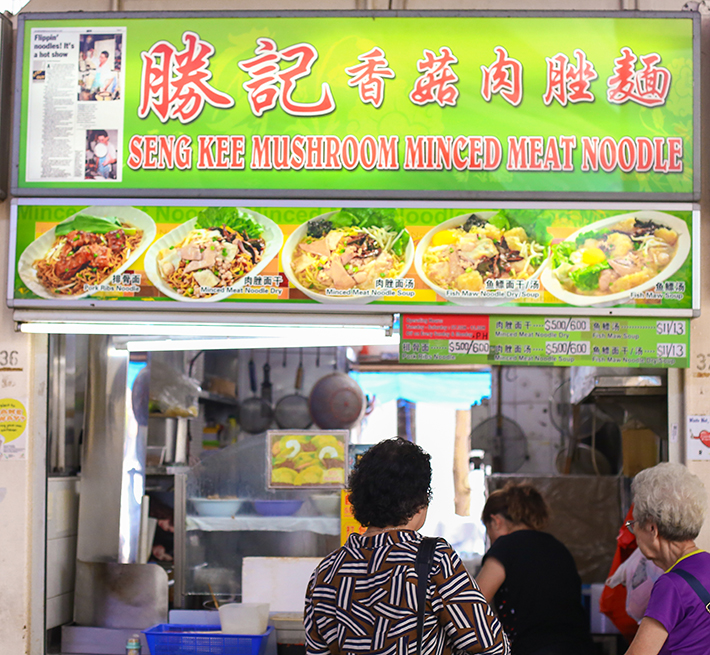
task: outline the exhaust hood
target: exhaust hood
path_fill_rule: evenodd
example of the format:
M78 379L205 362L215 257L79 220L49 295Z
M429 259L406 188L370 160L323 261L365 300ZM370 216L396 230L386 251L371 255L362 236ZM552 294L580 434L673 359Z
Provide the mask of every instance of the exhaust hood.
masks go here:
M613 396L649 396L660 395L665 396L667 392L667 371L663 369L641 369L590 367L571 367L570 372L570 400L572 404L577 404L591 401L595 398Z

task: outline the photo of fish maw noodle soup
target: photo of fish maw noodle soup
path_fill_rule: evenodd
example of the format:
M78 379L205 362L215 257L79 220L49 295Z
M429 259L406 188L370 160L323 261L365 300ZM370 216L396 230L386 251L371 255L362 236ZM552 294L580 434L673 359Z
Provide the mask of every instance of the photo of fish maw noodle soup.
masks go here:
M406 248L410 238L404 227L403 220L392 210L379 210L351 208L336 213L329 217L316 218L308 222L306 236L296 245L291 262L292 271L299 283L306 288L318 292L324 292L328 289L346 290L357 289L375 289L377 278L394 278L404 274Z
M79 214L71 221L58 224L55 229L55 241L45 256L32 262L37 278L46 289L54 294L66 296L83 294L85 285L97 285L105 281L110 275L124 264L141 243L143 236L143 231L116 218L105 218Z
M476 214L471 214L460 226L442 230L434 234L423 255L422 262L423 271L429 280L437 286L449 290L483 291L487 279L507 279L526 280L536 273L546 255L546 248L529 237L523 227L506 228L492 223Z
M251 271L262 259L266 245L262 235L264 228L246 213L236 208L207 208L198 214L194 228L178 244L159 250L157 257L157 268L162 279L178 293L190 299L196 299L214 296L218 292L206 292L202 289L217 289L231 286Z
M660 273L673 260L678 244L678 235L676 231L653 221L644 221L631 217L602 230L585 232L572 241L564 241L553 246L552 273L564 289L572 293L590 296L608 295L626 291L647 282Z

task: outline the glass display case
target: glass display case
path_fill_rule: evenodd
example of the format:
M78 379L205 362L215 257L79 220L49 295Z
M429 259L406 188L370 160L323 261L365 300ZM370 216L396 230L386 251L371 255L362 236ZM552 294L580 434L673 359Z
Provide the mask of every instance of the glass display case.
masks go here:
M241 570L243 557L323 557L340 545L340 489L267 488L267 434L244 436L239 442L203 457L202 461L176 480L176 566L182 573L176 580L175 602L185 607L195 607L210 599L212 593L221 600L240 600L242 595Z

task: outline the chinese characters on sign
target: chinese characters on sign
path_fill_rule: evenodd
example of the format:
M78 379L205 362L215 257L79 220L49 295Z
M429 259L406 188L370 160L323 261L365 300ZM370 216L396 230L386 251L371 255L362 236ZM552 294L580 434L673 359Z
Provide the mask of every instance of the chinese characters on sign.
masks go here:
M318 57L318 53L312 45L303 43L288 47L279 51L275 42L268 38L258 38L254 57L239 63L239 67L253 78L242 85L248 94L248 101L255 116L261 116L264 112L275 108L277 101L286 113L296 116L317 116L331 113L336 107L329 85L323 83L321 99L312 103L298 103L291 98L295 89L297 80L311 74L312 67ZM281 70L280 62L296 60L294 65Z
M507 171L574 172L573 153L579 149L581 171L683 173L683 137L611 137L585 136L509 136L506 143L490 135L428 136L401 136L307 135L252 135L249 150L246 135L198 135L193 149L192 136L134 135L129 141L129 169L188 169L196 159L198 170L332 170L418 170L494 171L504 165ZM183 33L183 51L162 40L142 54L143 68L139 116L144 119L152 110L163 123L174 118L185 124L196 119L206 105L229 110L236 100L210 86L209 60L216 49L193 32ZM300 43L280 49L272 38L259 37L254 56L236 64L251 78L243 84L251 112L259 118L279 105L289 116L316 117L336 111L336 102L329 83L321 83L320 98L310 103L293 99L298 81L312 74L319 55L313 44ZM671 86L671 72L659 66L660 56L655 53L638 56L628 47L615 62L614 73L607 81L607 98L613 105L631 101L651 108L663 104ZM573 62L562 52L546 59L547 87L541 101L548 106L554 102L564 106L596 101L591 85L599 76L583 50L575 49ZM457 106L459 77L452 68L460 62L450 47L442 46L438 54L426 49L415 67L419 73L408 96L413 104L421 107L434 103L443 108ZM359 63L344 68L349 88L356 88L361 102L380 109L385 103L385 81L396 77L382 48L375 47L358 56ZM494 48L496 59L488 66L481 66L482 77L481 96L488 103L497 95L515 107L523 101L523 65L501 46Z
M552 58L546 58L547 66L547 84L546 91L543 97L543 101L547 106L555 99L563 106L566 106L568 102L572 103L587 102L594 102L595 98L590 90L591 84L598 76L593 64L587 60L585 52L578 49L574 53L578 65L571 64L567 56L560 52Z
M384 52L376 47L357 58L363 63L345 69L346 73L353 78L348 81L349 86L358 88L360 100L364 103L370 103L376 108L381 107L384 97L384 78L395 78L395 73L389 67L388 61L384 56Z
M143 63L139 117L144 118L152 111L164 122L174 118L185 124L197 118L206 104L227 110L234 105L234 98L210 86L209 60L215 53L215 48L193 31L186 31L181 38L185 49L180 51L167 41L159 41L141 55ZM238 67L251 78L243 84L252 113L258 117L278 106L292 116L319 116L335 111L336 103L329 83L321 83L321 97L313 102L298 102L293 99L298 80L311 75L319 55L317 49L309 43L299 43L280 50L273 38L261 37L256 40L255 56L238 62ZM665 103L671 84L671 72L659 65L662 57L656 53L637 55L631 48L621 47L621 57L614 60L614 73L607 81L607 100L615 105L631 101L647 107L657 107ZM546 58L546 91L543 97L544 104L549 105L555 100L561 105L595 101L591 86L598 77L595 67L582 49L574 49L575 64L563 52ZM442 106L457 106L459 77L451 67L460 61L448 46L441 46L438 57L432 50L424 49L422 58L415 63L419 74L408 97L413 104L423 106L434 102ZM489 66L481 65L481 97L489 103L496 94L516 107L524 100L523 64L508 53L505 47L497 45L494 49L495 59ZM381 107L384 100L385 79L395 77L382 48L375 47L357 57L361 63L345 68L349 87L357 87L361 103ZM282 62L296 62L283 68Z
M140 53L143 63L141 82L141 95L138 113L140 118L145 118L152 110L163 123L176 118L183 124L191 122L199 116L206 103L218 108L231 108L234 104L234 99L212 87L209 82L212 76L208 69L209 59L215 52L214 46L200 38L196 33L187 31L183 35L182 40L185 47L182 52L166 41L157 42L149 51Z

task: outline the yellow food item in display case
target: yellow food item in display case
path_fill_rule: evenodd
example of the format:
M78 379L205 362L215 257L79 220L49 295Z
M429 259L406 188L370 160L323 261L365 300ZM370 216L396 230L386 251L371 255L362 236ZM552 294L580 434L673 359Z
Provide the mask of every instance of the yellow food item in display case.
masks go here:
M270 459L270 484L278 486L300 486L341 485L345 483L345 435L309 433L301 434L271 434Z

